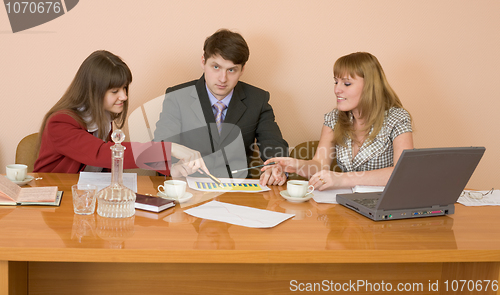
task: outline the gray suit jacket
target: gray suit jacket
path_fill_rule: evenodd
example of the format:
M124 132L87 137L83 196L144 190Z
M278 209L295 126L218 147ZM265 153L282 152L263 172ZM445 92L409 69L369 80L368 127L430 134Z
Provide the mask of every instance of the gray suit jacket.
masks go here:
M199 151L202 155L207 166L211 173L217 177L246 177L247 172L231 175L230 171L247 167L255 146L253 145L256 139L263 160L277 156L288 156L288 144L282 137L280 130L276 122L272 108L269 104L269 93L263 90L242 82L236 85L225 117L220 136L217 130L214 116L206 88L204 76L199 79L166 89L162 111L154 133L154 140L175 142Z

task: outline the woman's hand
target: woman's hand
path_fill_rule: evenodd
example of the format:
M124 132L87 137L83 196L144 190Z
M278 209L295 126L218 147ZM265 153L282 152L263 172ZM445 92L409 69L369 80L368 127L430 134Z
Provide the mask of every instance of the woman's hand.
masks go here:
M183 168L183 167L180 161L170 167L170 173L171 177L185 177L188 175L189 175L187 170Z
M179 161L179 162L171 166L170 171L170 175L173 177L186 177L191 174L196 172L197 170L198 169L195 170L191 169L189 165L184 165L186 164L181 161Z
M171 173L173 177L178 177L181 175L185 177L190 174L194 173L200 169L206 173L210 173L209 172L201 156L200 152L197 151L176 143L171 143L171 155L174 157L179 159L180 161L172 166Z
M323 170L316 173L309 179L309 184L314 186L316 191L317 190L321 191L329 189L335 189L344 187L343 183L343 179L342 175L345 173L341 173L327 170Z

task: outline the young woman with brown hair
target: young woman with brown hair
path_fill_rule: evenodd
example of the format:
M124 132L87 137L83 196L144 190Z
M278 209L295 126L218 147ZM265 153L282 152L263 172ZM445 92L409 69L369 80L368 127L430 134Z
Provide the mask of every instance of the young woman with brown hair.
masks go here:
M124 126L128 108L128 90L133 77L127 65L117 56L107 51L101 50L94 52L86 58L78 70L72 82L62 97L49 111L43 119L40 130L39 155L34 166L34 172L75 173L82 171L101 171L105 168L111 168L111 152L110 147L114 144L110 139L113 121L119 129ZM164 162L154 169L168 175L178 176L190 174L200 169L208 171L199 153L182 145L167 143L146 143L149 148L145 157L150 162ZM126 142L122 144L129 150L125 152L124 163L124 169L143 168L148 168L144 161L138 164L134 158L133 147L138 147L142 144ZM169 169L170 154L181 160L179 164Z

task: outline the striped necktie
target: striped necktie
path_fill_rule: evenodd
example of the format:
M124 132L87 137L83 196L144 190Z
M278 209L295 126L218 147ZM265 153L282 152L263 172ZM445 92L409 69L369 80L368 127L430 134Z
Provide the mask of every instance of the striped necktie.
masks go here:
M215 117L218 130L219 134L221 133L221 123L223 122L222 115L223 111L225 110L227 106L223 103L220 101L214 104L214 105L217 110L216 116Z

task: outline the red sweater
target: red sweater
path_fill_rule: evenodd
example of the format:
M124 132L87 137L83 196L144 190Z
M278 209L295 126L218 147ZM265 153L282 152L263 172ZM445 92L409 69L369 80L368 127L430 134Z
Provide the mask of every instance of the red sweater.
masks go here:
M80 124L72 117L64 112L57 112L48 119L42 137L39 155L34 165L34 172L71 173L77 173L83 170L86 165L107 168L111 168L111 151L110 147L114 145L114 142L105 142L89 133L84 126ZM128 169L141 168L158 171L165 175L169 175L168 163L170 162L170 153L171 147L170 143L149 143L136 143L124 142L121 144L127 148L124 154L124 169ZM145 163L156 163L157 167L153 168Z

